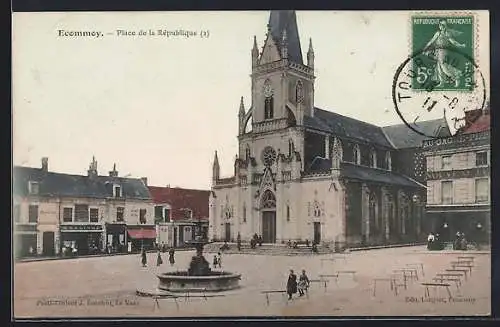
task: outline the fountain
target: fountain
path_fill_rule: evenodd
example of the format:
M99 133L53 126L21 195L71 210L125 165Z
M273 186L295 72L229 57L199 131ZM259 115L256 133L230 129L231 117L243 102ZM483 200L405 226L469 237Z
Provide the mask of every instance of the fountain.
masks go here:
M201 236L201 222L196 223L196 235L194 240L187 243L196 247L196 253L192 258L189 267L187 271L181 271L162 273L157 275L159 282L158 288L163 291L176 292L190 292L202 290L208 292L213 292L231 290L239 287L239 281L242 275L221 271L212 271L208 262L203 255L203 247L209 242Z

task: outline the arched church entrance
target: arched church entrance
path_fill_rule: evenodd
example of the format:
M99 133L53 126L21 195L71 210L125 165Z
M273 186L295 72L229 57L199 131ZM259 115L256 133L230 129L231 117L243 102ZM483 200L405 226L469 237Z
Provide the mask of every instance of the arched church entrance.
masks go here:
M276 198L272 191L266 190L263 195L261 201L262 223L261 225L262 227L261 235L264 243L276 243Z

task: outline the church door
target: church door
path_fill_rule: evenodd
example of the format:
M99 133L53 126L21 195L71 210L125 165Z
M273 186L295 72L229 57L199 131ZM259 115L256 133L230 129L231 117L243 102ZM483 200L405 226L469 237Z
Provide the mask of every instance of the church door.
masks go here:
M264 211L262 214L262 234L263 242L266 243L275 243L276 241L276 212L274 211Z
M230 242L231 240L231 230L230 223L225 223L225 240L226 242Z
M314 222L314 243L319 244L321 240L321 223L319 222Z

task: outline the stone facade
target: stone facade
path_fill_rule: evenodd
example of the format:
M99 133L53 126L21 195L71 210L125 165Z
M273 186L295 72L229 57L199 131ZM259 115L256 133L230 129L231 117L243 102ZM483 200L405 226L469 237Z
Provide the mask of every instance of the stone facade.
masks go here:
M238 133L239 150L234 163L234 175L226 178L220 176L220 164L216 151L212 168L212 191L209 202L209 235L214 240L235 241L239 235L245 241L256 235L261 235L265 243L284 243L290 240L312 241L325 244L383 243L417 239L420 235L421 203L424 186L410 177L392 171L401 171L403 167L393 167L391 156L399 153L382 128L314 107L314 53L311 40L307 54L307 64L303 63L294 11L272 11L262 52L258 50L255 38L252 52L252 95L250 108L246 108L242 97L240 101L238 120Z

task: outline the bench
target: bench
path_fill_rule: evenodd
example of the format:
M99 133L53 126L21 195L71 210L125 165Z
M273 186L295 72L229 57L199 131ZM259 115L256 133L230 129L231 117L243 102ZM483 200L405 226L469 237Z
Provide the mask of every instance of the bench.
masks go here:
M203 298L206 300L207 300L206 292L206 288L191 288L185 291L185 301L187 301L191 296L192 298L191 293L202 293Z
M351 270L339 270L341 271L336 271L337 276L337 280L339 276L341 274L347 274L351 275L353 281L356 281L356 275L357 271Z
M421 285L425 287L424 297L430 297L429 288L430 287L435 287L433 288L442 287L446 287L446 289L450 300L452 297L451 292L449 288L450 284L444 283L421 283Z
M473 274L472 273L473 264L457 261L452 261L451 264L452 268L455 269L458 267L459 268L465 268L469 269L469 275Z
M420 269L422 273L422 277L425 277L424 267L423 263L409 263L407 264L406 265L406 266L411 267L416 267L414 266L420 267Z
M322 278L318 279L313 279L309 280L311 284L312 283L324 283L324 288L326 293L327 286L327 282L329 282L329 280Z
M445 269L445 271L452 273L454 272L459 273L459 272L463 274L465 280L467 280L467 272L470 270L466 269L458 269L454 268L456 269Z
M155 311L157 306L158 309L160 309L159 300L164 299L173 299L176 305L177 310L179 310L179 305L177 301L177 298L180 296L174 295L153 295L152 298L154 300L153 307L153 311Z
M262 294L265 294L266 298L266 303L268 307L270 303L269 298L269 294L278 293L282 293L280 294L286 295L287 291L285 290L268 290L264 291L261 291Z
M389 277L391 278L374 278L373 281L373 296L376 296L376 288L377 282L382 282L380 281L389 282L390 284L390 288L392 292L393 290L396 296L397 294L397 288L396 279L393 277Z
M320 280L324 281L324 285L325 289L326 292L327 284L327 279L324 278L335 278L335 282L337 286L338 284L338 274L322 274L318 276L320 276Z
M437 282L442 283L446 280L447 281L451 281L455 282L458 291L461 285L461 279L459 278L454 277L450 276L437 276L439 277L434 277L433 280Z
M393 271L400 271L404 273L405 275L408 271L410 279L414 280L418 280L418 273L417 268L400 268L402 269L397 269Z
M396 280L397 282L397 278L394 277L403 277L403 284L394 284L398 286L403 286L406 291L407 287L408 276L405 271L395 270L390 276ZM399 272L399 273L396 272L400 271Z
M463 261L474 262L475 258L474 256L459 256L457 257L458 261Z

